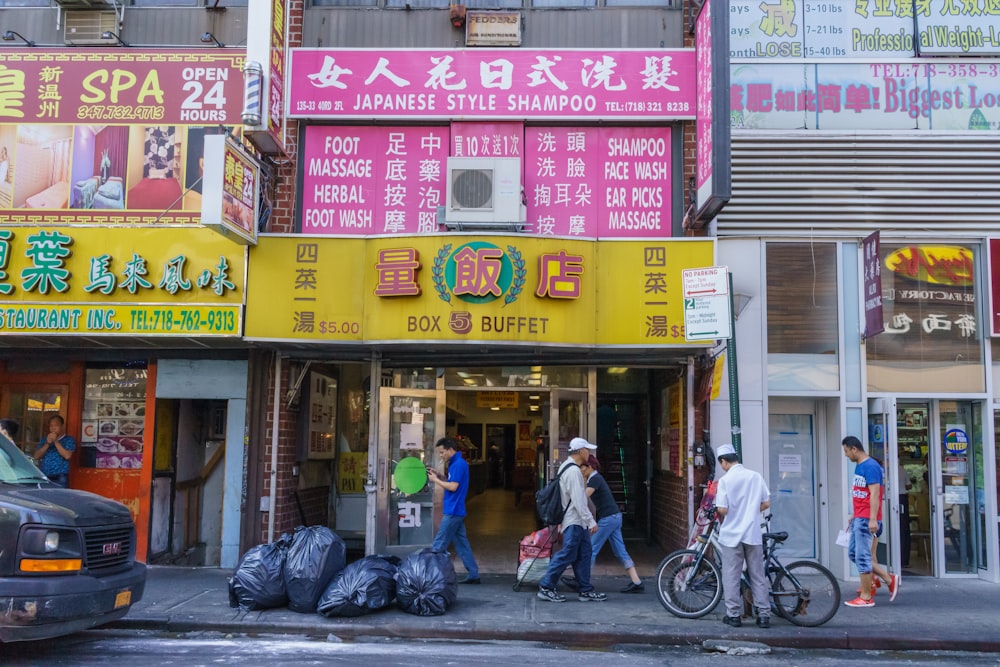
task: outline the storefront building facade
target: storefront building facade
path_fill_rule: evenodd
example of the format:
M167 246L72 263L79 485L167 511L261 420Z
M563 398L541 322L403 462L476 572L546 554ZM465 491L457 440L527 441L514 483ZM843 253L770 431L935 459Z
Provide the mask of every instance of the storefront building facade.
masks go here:
M633 537L675 547L686 539L691 502L689 445L703 423L694 396L703 369L698 361L713 341L685 339L681 270L715 264L713 240L683 237L685 146L694 112L694 49L686 48L685 13L668 5L553 13L533 8L495 13L525 24L513 46L456 49L457 26L444 3L421 4L426 11L396 12L391 2L373 12L325 3L300 7L292 3L285 63L285 151L294 167L284 166L270 228L250 252L246 340L267 354L251 367L251 386L267 387L251 410L250 432L270 510L257 513L261 542L300 523L327 523L352 546L368 552L406 550L431 543L441 501L425 484L425 465L439 465L432 445L445 434L462 438L472 467L474 493L496 491L523 516L510 525L535 527L530 500L577 434L597 441ZM478 179L488 172L491 203L476 202ZM609 39L606 21L620 22L629 40Z
M997 461L992 238L1000 228L998 75L1000 44L986 37L997 18L995 8L930 3L858 3L842 10L811 11L798 1L779 25L751 3L732 16L731 72L733 199L715 223L720 261L733 271L735 289L751 298L738 323L741 404L745 436L765 443L762 458L750 463L767 472L782 528L800 537L788 544L799 555L818 558L843 577L852 574L845 554L832 541L849 514L850 471L839 444L845 435L859 435L887 471L887 528L881 560L905 575L977 577L998 582ZM727 408L724 390L712 417Z
M120 500L131 509L137 525L137 556L146 561L233 566L239 558L248 356L242 340L247 248L200 225L205 137L220 132L218 124L206 128L206 108L213 109L213 122L239 122L244 50L214 48L82 47L61 32L52 8L5 9L5 27L32 39L0 49L6 84L0 111L0 295L0 413L20 421L16 442L29 454L46 435L51 416L60 415L77 448L70 461L69 486ZM141 10L129 25L141 25Z

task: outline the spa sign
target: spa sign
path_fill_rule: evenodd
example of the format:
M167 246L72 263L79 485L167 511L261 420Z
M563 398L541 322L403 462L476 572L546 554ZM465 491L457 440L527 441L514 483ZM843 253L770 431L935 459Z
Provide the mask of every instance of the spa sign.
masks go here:
M188 50L100 49L4 49L0 54L0 122L21 123L127 123L228 124L239 123L239 107L242 103L243 85L241 69L245 55L244 49L192 49Z

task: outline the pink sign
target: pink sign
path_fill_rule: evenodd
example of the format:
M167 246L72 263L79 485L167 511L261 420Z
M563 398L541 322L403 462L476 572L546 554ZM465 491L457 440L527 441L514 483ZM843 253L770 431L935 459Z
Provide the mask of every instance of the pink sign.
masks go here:
M308 126L305 133L301 231L306 234L357 235L410 235L438 231L437 206L444 204L448 132L448 127L340 127Z
M706 1L703 6L695 25L696 39L697 114L696 129L697 150L696 155L696 182L698 205L699 209L711 194L712 158L712 82L711 1Z
M459 119L464 118L585 118L650 120L695 118L695 52L691 49L584 50L473 49L374 49L352 50L322 49L292 49L289 70L289 117L318 119L373 118Z
M599 160L592 159L598 147L599 137L597 128L545 127L527 127L525 131L528 157L525 166L525 190L528 214L528 231L538 235L596 237L598 212L597 191Z
M525 185L528 213L528 230L534 234L588 238L661 238L671 236L671 133L669 128L594 128L530 127L525 130L526 148Z
M524 149L524 124L519 122L501 122L497 123L481 122L461 122L451 124L451 157L522 157Z

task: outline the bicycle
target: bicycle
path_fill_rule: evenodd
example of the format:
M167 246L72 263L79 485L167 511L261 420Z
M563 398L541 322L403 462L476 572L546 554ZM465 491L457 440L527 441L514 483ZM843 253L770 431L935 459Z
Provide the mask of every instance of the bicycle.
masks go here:
M841 604L841 589L834 576L827 568L809 561L796 561L786 566L776 557L775 552L788 537L788 533L784 531L776 533L764 532L763 537L765 571L768 578L772 612L798 626L813 627L826 623L835 615ZM716 560L721 554L718 544L718 520L713 507L707 514L708 523L703 533L697 537L697 548L676 551L665 557L658 567L656 577L657 596L664 607L676 616L693 619L702 617L713 611L722 598L721 569ZM745 600L749 594L749 582L745 571L741 577L741 589ZM770 514L765 519L765 527L769 528Z

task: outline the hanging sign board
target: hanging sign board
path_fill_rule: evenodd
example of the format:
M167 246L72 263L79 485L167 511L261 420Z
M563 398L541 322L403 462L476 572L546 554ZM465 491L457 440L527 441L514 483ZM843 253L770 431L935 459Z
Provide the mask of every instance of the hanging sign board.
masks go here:
M228 135L205 136L201 224L242 245L255 245L258 227L257 209L260 169L255 159L247 153Z

